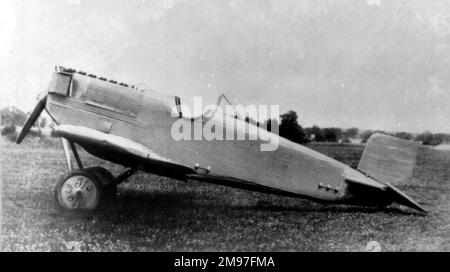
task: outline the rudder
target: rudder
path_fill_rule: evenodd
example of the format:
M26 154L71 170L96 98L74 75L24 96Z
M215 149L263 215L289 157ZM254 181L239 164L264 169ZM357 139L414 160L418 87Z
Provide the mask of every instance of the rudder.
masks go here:
M367 142L357 169L374 178L382 182L387 182L393 185L397 185L402 181L412 176L419 148L419 145L413 142L386 135L378 133L371 136Z

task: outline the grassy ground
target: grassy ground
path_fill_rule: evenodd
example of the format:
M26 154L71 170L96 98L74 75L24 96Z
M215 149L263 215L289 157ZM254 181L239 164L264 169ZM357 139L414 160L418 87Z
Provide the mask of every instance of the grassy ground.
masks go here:
M5 142L1 143L1 160L3 187L3 216L2 251L64 251L68 250L97 251L250 251L363 251L370 240L378 240L383 251L421 251L450 250L450 175L446 169L450 162L450 153L424 150L420 154L414 177L411 182L399 187L431 212L424 217L397 206L382 209L318 204L305 200L267 195L195 182L186 183L147 174L138 174L132 177L129 182L119 186L119 200L117 206L92 215L76 215L63 212L57 209L53 199L53 187L66 168L63 152L58 143L50 141L38 143L28 141L23 145L18 146ZM82 152L85 164L92 166L100 164L118 173L122 167L100 161Z

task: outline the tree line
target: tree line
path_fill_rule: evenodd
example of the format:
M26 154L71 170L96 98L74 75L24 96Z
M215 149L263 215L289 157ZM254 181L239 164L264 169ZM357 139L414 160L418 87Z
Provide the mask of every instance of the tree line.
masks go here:
M279 127L279 135L287 139L300 144L306 144L312 142L348 143L355 142L365 143L373 133L379 133L407 140L419 142L425 145L438 145L444 143L450 143L450 134L442 133L432 133L428 131L419 134L415 134L407 132L389 132L381 130L360 130L356 127L345 129L334 127L328 127L322 128L316 125L303 128L298 122L298 116L296 112L292 110L290 110L285 113L280 115L280 125L276 119L270 119L260 124L248 117L246 117L246 121L263 127L272 132L272 127L278 125Z
M6 137L9 141L15 141L18 133L17 127L22 127L25 123L30 113L26 113L19 109L15 107L5 107L0 110L0 114L1 135ZM53 130L55 124L48 122L46 118L41 116L36 123L31 126L35 129L30 130L28 134L29 137L41 137L42 135L41 129L49 127Z
M364 144L373 133L381 133L397 137L402 139L420 142L426 145L438 145L442 143L450 143L450 134L425 132L418 134L414 134L407 132L389 132L377 130L359 130L357 127L345 129L334 127L328 127L322 128L316 125L303 128L298 122L298 116L295 111L290 110L285 113L281 114L279 120L275 119L269 119L260 123L247 116L244 121L264 128L269 131L273 131L275 126L278 126L279 135L296 143L303 144L314 142L347 143L358 141ZM14 140L17 133L16 127L21 127L25 123L28 114L15 107L8 107L0 110L1 114L1 132L2 136L7 136ZM53 129L53 124L51 124L42 116L34 126L38 131L31 132L31 136L40 136L40 129L48 126Z

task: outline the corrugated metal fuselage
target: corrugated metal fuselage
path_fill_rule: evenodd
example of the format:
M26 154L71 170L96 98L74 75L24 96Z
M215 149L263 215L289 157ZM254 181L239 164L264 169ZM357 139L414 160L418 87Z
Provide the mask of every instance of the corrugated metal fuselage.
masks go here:
M55 73L53 82L50 86L46 108L49 113L59 125L65 124L90 128L101 132L126 138L143 145L155 153L173 163L192 169L197 165L204 169L209 169L210 175L226 176L297 195L327 201L342 201L350 197L347 189L346 176L351 175L364 178L362 174L339 162L319 153L280 137L278 149L271 151L260 151L261 144L269 142L260 138L256 140L249 140L249 124L241 120L230 117L235 123L234 129L236 134L238 130L245 131L247 140L175 140L170 133L174 122L184 122L186 126L203 125L209 121L221 126L224 122L222 118L205 119L199 118L195 119L173 116L170 109L175 106L174 97L160 94L149 90L138 90L75 73L70 75L70 87L66 94L57 88L64 88L64 84L55 81L62 74ZM93 154L108 160L108 151L101 154ZM261 128L256 128L261 133L270 133Z

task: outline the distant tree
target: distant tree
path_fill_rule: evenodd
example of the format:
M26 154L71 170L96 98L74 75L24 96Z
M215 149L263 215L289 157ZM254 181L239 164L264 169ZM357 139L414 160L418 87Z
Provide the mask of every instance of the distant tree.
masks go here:
M311 138L311 129L310 127L306 127L304 128L303 129L303 130L305 134L305 140L309 142L309 141L313 140Z
M39 122L39 127L41 128L45 128L45 127L47 124L47 119L44 117L42 117Z
M359 133L359 132L358 128L354 127L352 128L350 128L343 131L342 136L343 134L343 139L353 139L357 138L357 137Z
M425 145L438 145L444 143L449 143L450 141L450 134L440 133L438 133L434 134L428 131L425 132L416 136L415 140L418 141L422 142Z
M341 137L342 133L342 130L339 128L325 128L321 131L323 132L324 141L327 142L338 142Z
M265 121L262 125L262 127L266 129L268 131L275 132L273 128L276 128L274 127L279 126L278 123L277 119L269 119Z
M434 134L434 140L437 144L446 143L450 143L450 134L441 133L438 133Z
M415 140L421 142L425 145L437 145L441 143L441 142L438 141L431 132L427 131L425 132L420 134L416 136Z
M1 119L1 126L11 125L18 126L23 126L27 118L27 114L15 107L5 107L0 110L1 116L0 121Z
M17 126L9 124L11 125L8 125L4 126L1 130L1 135L4 136L10 134L12 134L16 132L16 127Z
M323 135L323 132L321 128L316 125L312 125L314 126L310 128L309 133L309 139L311 139L313 141L319 142L323 142L325 139Z
M305 138L305 134L302 127L298 124L298 120L297 122L298 117L296 112L292 110L289 110L289 111L285 113L280 116L281 120L281 123L279 127L279 135L294 142L302 144L308 142Z
M1 135L5 137L8 141L15 142L17 135L16 126L12 124L11 124L4 126L1 131Z

